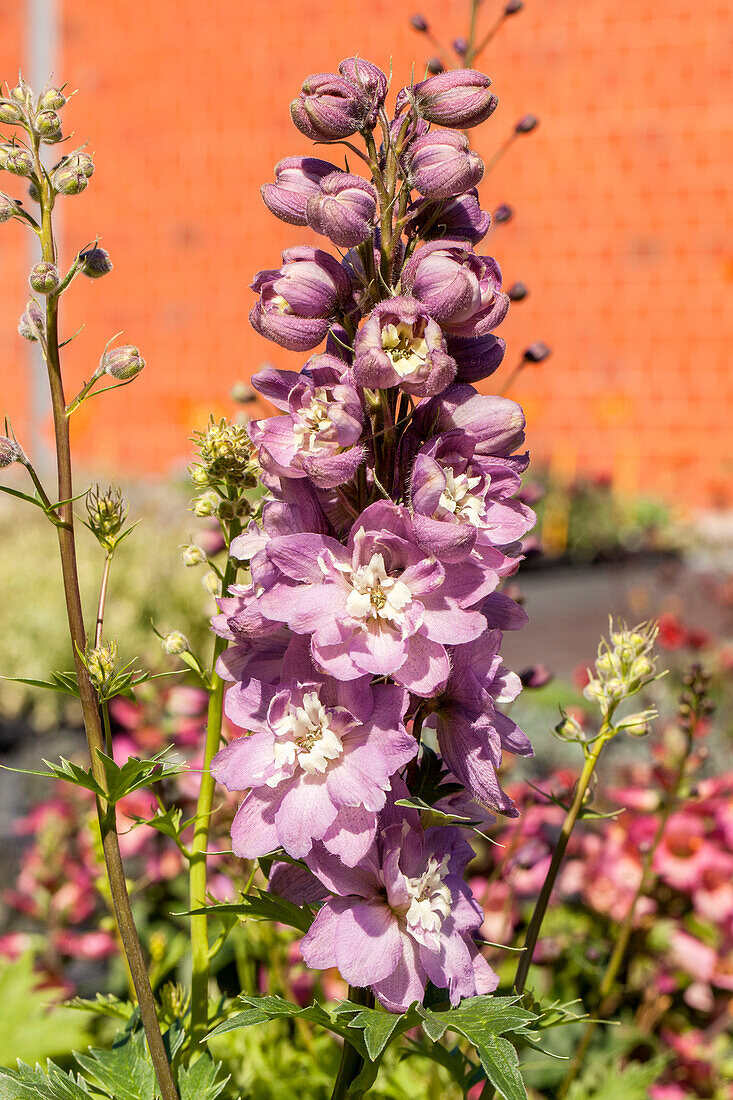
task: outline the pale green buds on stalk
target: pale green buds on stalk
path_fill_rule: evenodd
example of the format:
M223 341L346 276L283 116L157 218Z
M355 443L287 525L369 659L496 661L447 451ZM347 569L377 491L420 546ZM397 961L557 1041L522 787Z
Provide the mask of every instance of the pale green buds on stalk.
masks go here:
M561 716L561 720L554 728L555 735L561 740L583 743L587 740L586 734L579 722L573 716L568 714L563 708L560 708Z
M178 631L170 631L162 640L162 646L165 653L174 656L183 654L190 651L190 646L188 640L182 632Z
M80 149L63 159L53 172L51 176L51 181L54 188L58 193L69 195L79 194L87 187L89 179L94 171L94 164L91 156Z
M17 213L18 208L16 202L9 196L0 191L0 223L7 221L14 217Z
M64 107L68 101L62 90L54 87L51 87L42 93L39 99L39 109L43 111L57 111Z
M16 104L3 100L0 104L0 123L10 125L20 123L23 116L21 110Z
M600 643L595 668L584 691L585 697L598 704L604 717L610 716L621 701L634 695L656 678L656 659L653 654L653 647L658 631L656 624L642 624L630 630L622 625L617 630L611 630L609 643L604 638ZM640 729L648 720L649 715L645 713L625 719L616 727L636 730L634 735L641 735Z
M100 372L105 373L119 380L129 381L143 370L145 363L137 347L130 345L126 345L121 347L112 349L105 352L100 363Z
M52 110L44 110L37 115L34 121L34 128L42 139L55 138L60 134L61 128L61 121L57 113Z
M59 270L55 264L47 261L42 261L34 266L31 271L29 277L29 285L34 292L45 295L52 294L59 288L61 281Z
M102 695L112 681L117 663L118 651L116 642L109 642L92 649L88 649L86 655L86 665L92 682L97 691Z
M199 518L207 518L217 515L220 499L216 493L212 490L201 495L193 500L191 508L195 515Z
M202 579L202 585L207 592L216 598L221 595L221 582L219 576L211 569Z
M19 76L19 83L14 88L10 90L10 98L26 107L30 106L33 98L33 93L31 88L27 85L22 76Z
M195 484L213 486L223 481L240 488L254 488L257 483L258 465L253 454L253 447L244 425L234 423L223 418L217 422L212 415L205 430L194 434L192 438L199 450L200 463L191 467L189 472Z
M92 279L98 279L109 273L113 270L113 265L108 252L104 249L96 247L79 253L79 269L82 274Z
M0 145L0 167L18 176L27 177L32 175L34 170L34 160L32 155L26 148L9 143Z
M186 567L193 567L207 563L208 559L204 550L200 547L194 544L190 544L182 548L181 555L181 560Z
M88 519L86 524L102 547L110 554L120 540L119 536L127 516L128 506L119 489L111 486L104 492L98 486L88 491L85 501Z

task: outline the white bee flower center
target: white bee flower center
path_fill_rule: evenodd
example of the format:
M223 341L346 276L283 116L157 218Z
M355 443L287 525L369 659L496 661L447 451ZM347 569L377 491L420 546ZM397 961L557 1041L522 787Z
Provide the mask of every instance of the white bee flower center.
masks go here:
M336 434L334 426L328 414L328 395L325 387L318 387L308 396L307 400L298 411L293 427L298 450L313 453L328 449L336 440Z
M412 596L407 584L390 576L386 571L382 554L374 554L368 564L360 566L347 577L352 587L346 602L346 611L354 618L368 622L372 620L377 624L386 623L397 625L403 621L406 608L412 603Z
M343 752L342 740L330 725L331 714L323 705L316 692L306 692L301 706L290 705L286 714L272 727L275 735L274 752L274 761L280 772L268 780L268 785L274 786L281 781L283 770L289 770L296 764L304 771L310 774L322 773L326 771L330 761L337 759Z
M467 473L455 475L450 467L446 467L444 471L446 478L446 486L441 495L436 513L439 518L453 516L457 522L469 523L475 526L483 526L482 522L485 506L483 495L473 494L472 490L481 482L481 477L470 477Z
M409 931L417 939L422 942L434 937L440 930L444 921L449 916L452 899L450 890L443 880L447 870L448 856L444 856L440 864L435 858L431 858L425 871L421 876L413 878L405 878L405 885L410 901L404 916Z
M403 378L409 377L419 372L424 368L428 353L428 346L423 336L416 336L411 325L401 322L396 325L388 323L382 330L382 347L389 357L397 374Z

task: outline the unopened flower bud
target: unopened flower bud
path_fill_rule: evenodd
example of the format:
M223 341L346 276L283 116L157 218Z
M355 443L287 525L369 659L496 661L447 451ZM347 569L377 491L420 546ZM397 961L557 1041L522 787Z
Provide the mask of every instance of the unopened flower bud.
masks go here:
M226 481L240 488L252 488L256 485L258 468L254 459L253 446L246 427L223 418L217 421L212 415L205 430L194 433L193 440L197 445L201 462L198 468L204 470L206 474L205 484L213 485L221 481Z
M202 585L207 592L213 596L219 596L221 593L221 584L220 579L214 570L210 570L202 579Z
M67 98L60 89L53 87L42 93L39 102L39 109L46 111L57 111L64 107L67 102Z
M435 124L463 129L472 127L486 120L496 108L498 100L489 90L491 82L488 76L472 69L461 69L439 73L412 87L412 96L422 118Z
M100 278L112 271L113 265L108 252L102 248L96 247L79 253L80 269L82 274L92 279Z
M514 215L514 211L512 207L507 204L502 204L493 211L492 219L497 224L504 224L510 221Z
M585 735L581 725L574 717L561 710L562 717L560 722L555 726L554 731L557 737L562 740L573 741L585 741Z
M87 525L102 546L109 551L113 550L128 513L128 506L119 488L110 486L105 492L97 485L87 493L85 502L88 516Z
M88 181L94 171L94 164L92 159L86 152L78 151L66 157L53 172L51 178L52 185L57 192L68 195L80 194L88 185Z
M539 119L535 116L531 114L527 114L518 121L515 126L515 134L525 134L529 133L539 125Z
M264 184L261 188L261 194L266 206L275 216L288 223L303 226L307 225L306 206L310 197L319 193L321 180L339 170L336 165L330 162L310 157L290 157L282 160L275 167L276 182Z
M483 176L484 166L480 157L470 149L466 135L454 130L432 131L413 142L409 151L409 171L412 184L422 195L433 200L449 198L462 193L477 185Z
M22 450L15 440L5 436L0 436L0 468L5 468L24 457Z
M338 170L322 179L319 190L307 200L306 217L309 227L326 236L337 246L345 248L353 247L366 241L371 235L377 215L377 194L373 185L360 177Z
M190 544L182 548L181 555L181 559L184 565L188 567L193 567L207 562L207 556L204 550L200 547L194 544Z
M115 642L103 643L97 647L87 651L86 662L90 677L95 688L101 692L106 688L114 673L117 662L118 649Z
M52 137L60 132L61 126L61 121L57 113L52 110L44 110L37 115L34 121L34 127L37 133L42 137Z
M17 212L17 203L9 196L2 192L0 192L0 223L4 222L14 217Z
M220 499L217 493L212 490L194 499L192 503L192 510L197 517L201 518L205 518L217 515L220 502Z
M510 16L516 14L522 10L523 6L523 0L508 0L505 6L504 11L505 16Z
M372 129L376 124L379 110L384 103L387 91L388 83L386 74L376 65L362 58L356 56L340 61L338 71L341 76L351 81L362 92L369 107L364 124L365 128Z
M433 56L428 61L426 66L428 71L433 75L438 75L446 71L440 58Z
M452 43L454 51L460 56L463 57L467 53L468 47L468 43L465 37L459 36Z
M510 300L515 301L521 301L528 296L529 291L525 284L521 282L516 282L507 291Z
M350 80L335 73L318 73L305 78L299 98L292 101L290 108L291 117L296 127L313 141L333 141L340 140L353 134L363 127L370 112L369 100L362 90Z
M410 17L410 22L414 30L420 33L427 33L429 30L429 25L423 14L416 13Z
M170 655L176 656L190 651L190 645L185 635L179 631L171 631L162 639L162 646L165 652Z
M26 149L11 143L0 145L0 168L3 168L16 175L26 177L30 176L34 169L34 162L32 154Z
M33 98L33 92L21 76L19 76L19 83L9 91L10 98L21 104L28 105Z
M551 348L542 341L537 341L526 348L523 354L524 360L529 363L536 364L541 362L551 355Z
M237 382L230 388L230 398L237 403L245 405L254 402L257 398L255 391L249 386L242 382Z
M103 356L100 365L104 372L119 380L129 380L135 377L144 368L145 364L137 347L130 345L120 347L108 350Z
M43 334L44 330L44 319L42 311L34 301L28 301L25 312L21 316L18 326L18 332L25 339L36 342L39 338L39 334Z
M0 123L7 124L14 124L20 122L22 118L22 113L17 105L9 102L0 102Z
M29 284L32 290L40 294L46 295L54 293L58 289L61 280L59 270L55 264L47 261L42 261L34 266L31 271L29 277Z
M537 689L543 687L554 679L554 675L545 664L537 664L526 669L519 674L521 682L524 687Z

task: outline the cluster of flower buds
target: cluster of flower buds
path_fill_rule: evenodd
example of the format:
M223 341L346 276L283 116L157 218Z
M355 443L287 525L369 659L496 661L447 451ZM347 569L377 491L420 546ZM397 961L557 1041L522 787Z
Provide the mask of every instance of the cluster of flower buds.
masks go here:
M111 486L103 492L98 485L88 491L85 499L87 514L86 525L93 534L102 548L108 553L112 553L122 538L122 532L128 512L128 506L119 488Z
M118 647L115 641L101 642L98 646L88 648L85 655L85 663L92 683L100 695L104 695L114 679L118 658Z
M427 79L402 89L389 118L386 74L362 58L348 58L333 72L308 77L290 110L297 129L319 143L361 137L369 173L363 177L314 157L286 157L261 191L267 208L284 222L313 229L347 255L305 245L286 249L281 267L260 272L251 285L258 297L249 319L259 334L295 352L316 351L298 371L264 367L251 383L279 414L249 423L249 434L267 493L259 516L229 546L234 560L249 563L250 580L222 593L213 629L231 642L218 668L232 682L225 699L230 722L250 733L220 751L211 771L229 790L247 792L232 827L233 851L248 859L282 849L307 865L309 898L326 899L301 949L308 965L336 967L351 985L371 986L384 1007L397 1012L423 997L428 980L449 991L451 1001L493 989L497 981L473 939L482 915L461 877L473 852L460 828L438 827L401 803L421 794L431 761L421 735L438 748L446 787L471 816L490 810L511 816L517 813L498 776L503 752L531 755L529 740L501 710L522 688L500 659L502 632L524 626L526 613L499 585L517 570L534 515L517 497L529 456L515 453L524 440L524 414L515 402L473 389L501 365L505 345L494 333L509 305L497 261L474 250L491 225L475 191L484 167L462 131L487 119L497 106L488 77L471 69ZM211 425L193 480L207 490L194 504L198 515L220 515L222 500L212 482L223 474L235 430ZM295 898L298 887L282 864L270 881L271 889ZM249 451L242 444L241 469L255 471ZM197 547L186 547L183 560L199 563Z
M610 631L610 640L601 639L593 673L589 673L589 680L584 690L585 697L598 704L604 717L610 719L620 702L636 694L657 678L656 661L653 650L658 631L656 622L629 629L623 624ZM625 718L614 726L636 733L646 732L647 714Z

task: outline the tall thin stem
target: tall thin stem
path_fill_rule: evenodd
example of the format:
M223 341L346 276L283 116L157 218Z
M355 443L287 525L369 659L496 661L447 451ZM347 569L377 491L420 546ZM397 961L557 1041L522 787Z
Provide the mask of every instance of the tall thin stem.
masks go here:
M220 745L222 725L224 682L216 671L217 662L227 646L227 640L217 636L214 645L210 693L207 717L207 726L201 782L197 804L193 836L189 860L189 898L191 911L206 906L207 856L215 783L210 771L211 763ZM208 1015L210 956L208 929L208 918L205 913L191 917L192 986L191 995L192 1025L191 1040L193 1050L204 1037L208 1028ZM224 572L222 592L226 593L236 577L238 563L229 556ZM239 533L239 524L231 532L231 538Z
M534 952L556 879L566 851L569 840L579 815L598 760L606 743L615 734L607 717L602 726L591 750L587 752L584 766L576 787L573 799L565 818L553 854L550 865L532 915L519 961L514 986L516 993L522 993L525 987ZM480 1100L487 1100L495 1095L495 1091L487 1080L480 1096Z
M330 1100L343 1100L347 1097L351 1085L359 1074L363 1065L363 1058L355 1048L348 1042L344 1040L339 1067ZM348 997L350 1002L370 1007L374 1006L374 996L369 989L349 986Z
M72 499L74 495L69 430L61 370L58 334L58 297L50 294L46 303L46 357L54 423L58 486L59 514L57 529L67 614L82 712L93 775L104 791L106 783L104 769L100 754L105 748L97 695L82 657L86 647L86 636L78 577ZM151 986L128 895L116 828L115 806L98 799L97 806L105 863L116 921L139 1003L142 1022L163 1100L177 1100L178 1095L164 1047ZM39 235L44 261L56 262L56 251L52 223L54 195L40 160L39 143L36 139L35 154L42 217Z
M668 820L677 804L680 790L686 773L688 759L692 746L692 735L688 733L687 744L674 776L672 786L664 803L652 843L643 860L641 877L630 907L626 915L597 992L597 1017L605 1016L604 1003L613 990L620 969L625 958L633 930L635 913L640 899L648 893L654 877L652 868L655 854L665 832ZM558 1092L558 1100L565 1097L580 1070L599 1020L593 1019L588 1021L581 1041L576 1051L567 1074Z

